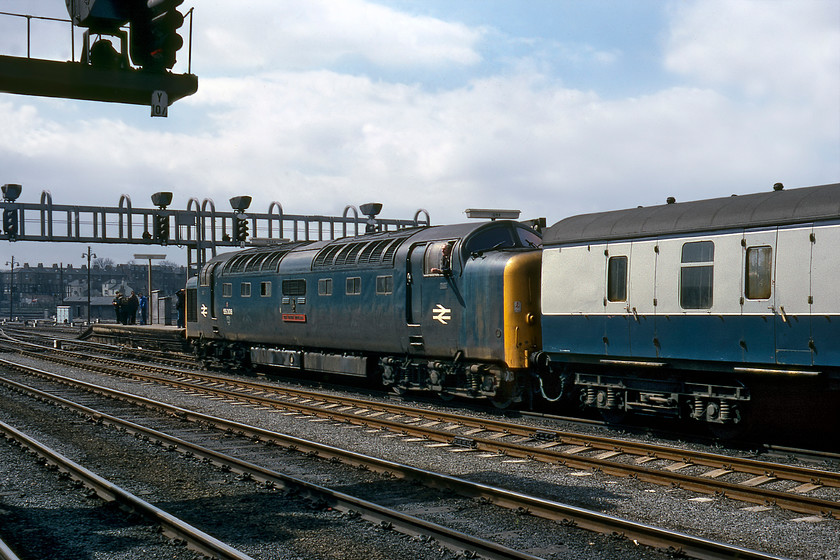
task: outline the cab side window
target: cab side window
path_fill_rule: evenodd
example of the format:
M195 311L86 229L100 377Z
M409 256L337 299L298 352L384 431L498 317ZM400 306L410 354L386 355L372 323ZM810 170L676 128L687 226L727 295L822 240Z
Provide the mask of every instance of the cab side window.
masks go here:
M437 242L431 243L427 246L424 257L424 275L428 276L433 275L446 275L451 273L451 265L452 253L454 242L449 241Z

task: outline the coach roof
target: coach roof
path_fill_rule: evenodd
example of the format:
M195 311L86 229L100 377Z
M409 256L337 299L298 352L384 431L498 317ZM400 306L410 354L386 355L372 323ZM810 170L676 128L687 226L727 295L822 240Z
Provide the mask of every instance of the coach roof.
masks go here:
M548 228L543 235L543 246L592 241L604 241L728 229L734 229L793 224L827 220L840 220L840 183L834 184L688 202L580 215L567 218Z

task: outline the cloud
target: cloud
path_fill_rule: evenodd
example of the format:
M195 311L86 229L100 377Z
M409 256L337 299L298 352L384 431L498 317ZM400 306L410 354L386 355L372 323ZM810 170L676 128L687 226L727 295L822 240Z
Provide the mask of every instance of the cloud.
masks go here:
M385 68L434 67L441 65L469 66L482 60L475 46L482 36L482 30L425 16L408 15L388 7L360 0L312 0L305 2L290 0L255 0L237 8L240 12L231 18L230 5L221 3L203 3L196 24L196 63L214 72L224 69L238 73L251 69L308 69L358 61Z
M169 119L148 121L148 109L132 107L107 117L91 105L31 98L0 99L0 122L9 123L0 139L0 164L8 175L2 182L22 182L27 190L51 188L55 204L116 204L120 193L130 193L136 206L148 206L148 195L161 189L176 191L175 207L184 208L188 197L213 198L218 209L227 210L227 197L253 194L252 211L263 212L277 199L289 214L340 214L346 204L384 202L383 216L409 218L417 208L428 208L434 223L461 221L466 207L521 208L524 217L546 216L551 222L576 213L662 203L667 195L686 200L769 189L776 180L794 186L836 181L839 177L836 54L819 52L800 64L778 60L797 47L802 56L812 56L811 33L831 41L838 25L818 25L810 3L798 3L809 16L790 14L786 3L716 3L724 21L738 23L730 52L703 3L674 4L662 64L672 82L631 98L577 87L549 71L550 65L505 65L504 69L433 88L424 82L383 80L374 73L343 72L340 62L352 58L381 66L404 65L420 75L478 63L484 30L408 14L356 0L277 3L266 1L248 2L248 18L219 3L203 3L195 21L206 42L194 67L201 77L198 93L171 106ZM779 19L797 20L776 35L777 46L749 46ZM582 60L611 50L581 50ZM775 10L768 7L781 6L779 16L748 13ZM787 69L799 87L789 85Z
M839 103L836 96L840 86L840 4L829 1L804 2L780 0L769 3L762 0L707 0L673 4L665 64L668 69L703 84L736 88L752 99L782 97L787 100L814 101L819 109L836 108Z

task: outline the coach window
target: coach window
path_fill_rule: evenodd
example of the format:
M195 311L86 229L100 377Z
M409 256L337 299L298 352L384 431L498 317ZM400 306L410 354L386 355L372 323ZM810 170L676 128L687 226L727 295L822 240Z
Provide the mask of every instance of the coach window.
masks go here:
M223 283L222 286L222 296L225 297L232 297L232 283Z
M261 297L270 297L271 295L271 289L272 285L271 282L261 282L260 287L260 293Z
M749 299L769 299L771 295L772 265L772 248L769 246L759 246L757 247L749 247L746 252L745 291L745 297Z
M333 282L331 278L323 278L318 280L318 296L331 296L333 291L333 287L332 286Z
M607 295L608 302L622 302L627 300L627 282L628 256L609 257L608 264Z
M714 244L710 241L686 243L682 246L680 284L680 306L684 309L708 309L712 307L713 301L713 274Z
M393 275L388 275L386 276L377 276L376 281L376 294L381 295L387 295L393 293Z
M359 295L361 292L361 277L348 277L346 280L346 295Z
M251 283L249 282L243 282L240 286L240 293L241 297L250 297L251 295Z

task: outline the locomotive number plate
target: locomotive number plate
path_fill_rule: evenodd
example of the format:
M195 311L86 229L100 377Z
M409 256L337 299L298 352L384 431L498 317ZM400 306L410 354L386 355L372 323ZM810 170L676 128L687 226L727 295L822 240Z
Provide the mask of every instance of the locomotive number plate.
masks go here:
M306 323L306 314L282 314L282 320L285 322L291 322Z

